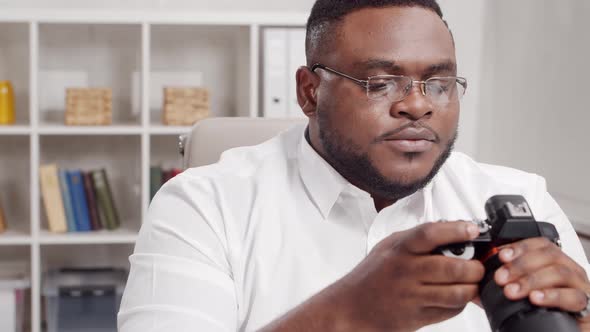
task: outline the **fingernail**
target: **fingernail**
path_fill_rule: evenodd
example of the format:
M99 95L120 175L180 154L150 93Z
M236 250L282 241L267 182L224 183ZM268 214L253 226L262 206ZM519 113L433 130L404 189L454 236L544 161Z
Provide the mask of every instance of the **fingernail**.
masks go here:
M501 252L502 258L504 258L506 260L511 260L514 255L514 250L510 248L506 248L508 249L503 249Z
M506 286L507 291L512 294L515 295L519 293L520 288L519 284L514 283Z
M496 279L499 283L503 284L504 283L508 280L509 272L504 268L500 268L496 273Z
M479 229L477 225L474 225L472 224L467 226L467 230L470 236L474 238L478 236L479 234Z
M543 301L544 297L544 293L540 291L535 291L531 292L531 298L536 301L540 301L539 302Z

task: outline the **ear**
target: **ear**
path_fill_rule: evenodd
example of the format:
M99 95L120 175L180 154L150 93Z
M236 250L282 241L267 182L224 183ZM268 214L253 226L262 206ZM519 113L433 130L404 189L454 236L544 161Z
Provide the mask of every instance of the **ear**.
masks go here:
M317 101L317 90L319 86L320 81L318 76L314 73L306 66L303 66L298 69L296 73L297 93L297 97L298 103L304 113L307 117L311 117L315 116Z

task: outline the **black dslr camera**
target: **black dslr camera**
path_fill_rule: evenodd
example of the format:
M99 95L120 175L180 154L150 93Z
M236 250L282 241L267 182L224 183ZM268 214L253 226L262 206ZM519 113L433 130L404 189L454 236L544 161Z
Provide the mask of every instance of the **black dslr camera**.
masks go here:
M558 233L554 225L546 222L536 221L524 197L516 195L499 195L491 197L486 203L485 208L488 219L475 221L480 230L480 235L470 243L453 244L439 248L438 252L446 256L467 259L478 259L484 264L485 274L479 285L479 294L493 332L518 332L522 331L553 332L558 331L562 332L579 331L576 321L573 316L569 313L555 309L542 308L534 305L527 299L513 301L506 298L501 287L496 284L493 278L496 270L503 265L498 258L499 247L503 245L528 238L545 237L557 245L561 246Z

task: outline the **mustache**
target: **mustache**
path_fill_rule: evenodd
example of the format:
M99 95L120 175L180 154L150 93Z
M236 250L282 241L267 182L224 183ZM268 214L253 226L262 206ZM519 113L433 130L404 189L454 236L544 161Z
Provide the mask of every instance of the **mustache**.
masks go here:
M395 135L400 132L408 128L423 128L429 131L434 135L436 143L440 141L440 137L435 130L423 122L421 121L411 121L395 129L378 136L374 141L374 143L380 142L386 140L388 136L389 137Z

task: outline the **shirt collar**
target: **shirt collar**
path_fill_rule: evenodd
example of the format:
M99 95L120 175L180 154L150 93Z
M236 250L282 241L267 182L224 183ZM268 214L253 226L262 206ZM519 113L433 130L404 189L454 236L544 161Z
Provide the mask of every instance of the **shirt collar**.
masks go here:
M298 150L299 170L303 181L314 203L318 208L324 218L327 218L332 208L342 193L345 192L358 197L371 198L370 194L353 185L343 177L321 156L317 153L304 136L305 134L301 136Z
M318 207L324 219L327 218L332 208L342 193L346 193L355 196L359 198L372 199L369 193L360 189L349 182L336 171L323 157L318 154L305 137L308 130L306 126L304 132L300 139L297 159L302 180L308 191L314 204ZM384 209L385 210L394 206L404 205L413 207L415 211L422 213L424 217L429 218L431 214L430 207L432 203L432 186L438 175L422 189L411 195L402 199L391 206Z

